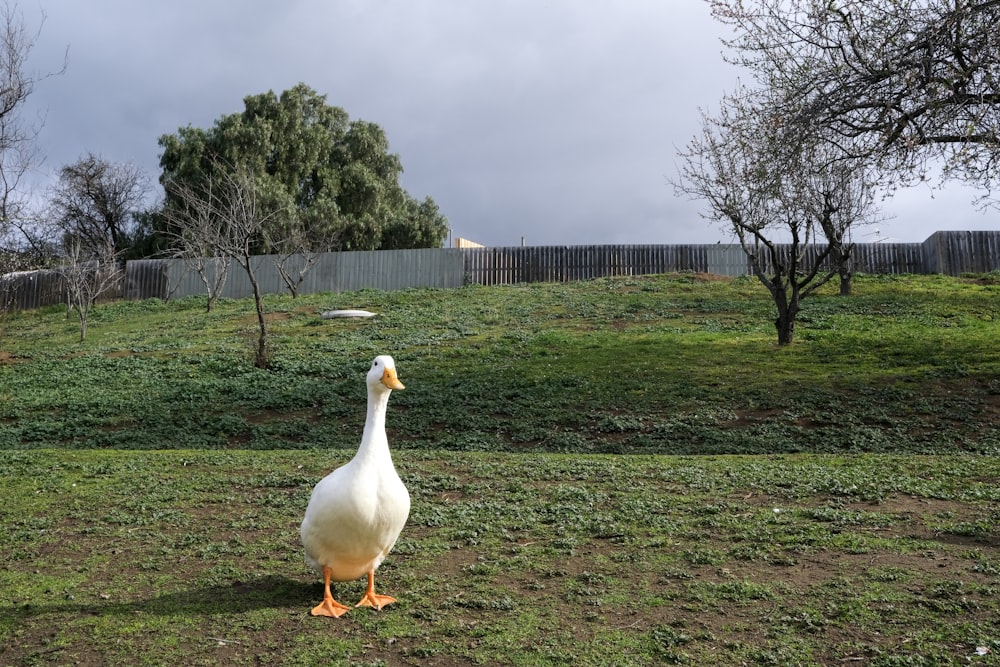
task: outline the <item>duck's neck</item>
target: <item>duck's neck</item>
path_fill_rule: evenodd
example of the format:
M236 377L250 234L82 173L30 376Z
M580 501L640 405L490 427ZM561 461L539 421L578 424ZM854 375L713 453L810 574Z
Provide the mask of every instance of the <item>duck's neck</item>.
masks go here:
M366 419L362 437L362 442L358 452L358 457L389 457L389 449L385 431L386 413L390 392L369 390L368 395Z

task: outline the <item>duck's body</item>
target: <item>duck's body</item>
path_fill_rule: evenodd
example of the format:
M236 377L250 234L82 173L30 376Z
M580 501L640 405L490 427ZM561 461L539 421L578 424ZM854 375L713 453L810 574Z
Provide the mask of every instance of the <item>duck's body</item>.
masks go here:
M379 608L395 600L391 597L376 595L374 591L374 573L394 545L408 517L410 505L409 495L393 465L385 432L386 409L391 390L404 388L396 377L393 357L379 356L374 361L367 377L368 391L368 410L361 444L354 458L322 479L313 490L300 531L308 563L324 575L324 601L312 610L313 615L341 616L348 608L333 600L329 585L330 581L349 581L368 575L368 590L358 605Z
M379 469L385 466L355 459L331 473L317 484L312 494L301 528L301 535L308 564L321 572L324 565L331 569L331 578L335 581L347 581L356 579L377 568L392 548L408 516L409 497L406 489L389 461L388 474Z

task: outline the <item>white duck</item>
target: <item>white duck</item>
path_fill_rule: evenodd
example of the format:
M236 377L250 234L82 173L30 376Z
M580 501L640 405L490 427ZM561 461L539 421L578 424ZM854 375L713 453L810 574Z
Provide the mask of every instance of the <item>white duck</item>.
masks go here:
M367 375L368 398L366 421L359 450L352 460L323 478L314 488L301 526L300 533L308 563L322 573L324 580L324 600L311 611L312 615L339 617L350 609L333 599L330 588L330 581L350 581L367 574L368 580L366 594L356 606L370 606L378 609L397 600L391 597L374 593L374 573L394 545L408 517L410 502L409 493L394 468L385 431L386 410L391 389L403 390L404 386L397 378L393 357L385 355L375 358Z

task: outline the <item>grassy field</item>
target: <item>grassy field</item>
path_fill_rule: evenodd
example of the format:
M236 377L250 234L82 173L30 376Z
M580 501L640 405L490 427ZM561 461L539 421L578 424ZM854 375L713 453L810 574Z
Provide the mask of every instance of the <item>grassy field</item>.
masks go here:
M753 280L714 281L683 275L551 285L359 293L268 299L274 342L272 371L261 371L251 364L252 309L249 301L224 301L210 316L203 313L203 299L115 303L94 309L87 341L77 344L78 328L59 307L16 314L0 322L0 448L253 449L357 447L357 420L365 405L361 375L375 354L393 353L409 390L392 398L396 449L678 454L813 452L1000 453L1000 345L1000 285L982 280L935 277L861 278L851 299L827 295L806 302L795 346L777 349L768 294ZM362 307L381 313L375 321L320 320L319 312L335 307Z
M627 665L1000 665L1000 349L1000 288L991 277L860 277L853 298L825 294L806 302L794 346L777 348L768 296L754 281L675 275L566 284L268 298L274 342L272 371L251 365L252 303L232 300L205 315L201 299L106 304L93 310L86 342L59 307L9 315L0 322L0 665L516 664ZM355 610L336 622L307 615L321 595L320 581L304 564L296 530L313 484L357 448L364 411L363 371L376 353L393 353L406 391L393 393L388 425L398 467L414 498L410 522L379 575L379 590L400 599L384 611ZM381 313L375 320L321 320L319 311L357 306ZM339 585L334 594L348 602L363 593L362 581Z

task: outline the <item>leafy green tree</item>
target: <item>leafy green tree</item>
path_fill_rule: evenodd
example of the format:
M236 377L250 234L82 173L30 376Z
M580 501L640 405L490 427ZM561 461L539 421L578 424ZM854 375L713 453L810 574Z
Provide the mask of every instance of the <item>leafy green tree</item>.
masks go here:
M273 213L265 230L252 242L255 253L287 252L289 243L298 246L307 238L310 252L439 246L447 233L447 222L431 199L419 204L398 184L402 168L398 155L389 152L388 138L378 124L350 119L343 109L328 105L325 97L301 83L277 96L273 91L244 98L244 111L220 117L209 130L187 126L160 138L162 182L183 185L187 192L205 191L221 169L244 170L251 175L260 205ZM167 188L165 207L178 207L184 204Z
M382 249L398 249L422 247L435 247L441 243L441 230L439 221L444 220L435 202L429 197L422 202L417 202L413 200L406 202L405 206L386 226L382 235Z

